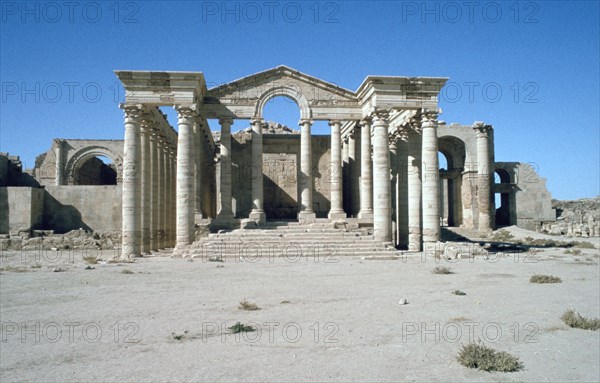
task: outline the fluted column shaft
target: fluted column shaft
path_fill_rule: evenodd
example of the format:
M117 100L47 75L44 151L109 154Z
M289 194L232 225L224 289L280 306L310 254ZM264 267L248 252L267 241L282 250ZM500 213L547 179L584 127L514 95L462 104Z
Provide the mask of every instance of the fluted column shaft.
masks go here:
M422 195L421 172L421 154L422 146L419 122L413 121L413 129L409 130L408 135L407 170L408 196L408 250L415 251L422 251L421 213L421 199ZM416 127L417 131L414 130Z
M393 242L396 247L398 243L398 239L397 230L398 226L397 211L398 213L397 204L397 183L398 179L397 158L397 146L396 137L394 134L389 140L390 166L390 193L391 211L393 224L392 225L392 238Z
M440 236L439 179L438 145L437 130L437 114L425 112L422 116L422 171L423 175L422 179L423 207L423 242L429 243L439 241Z
M158 193L159 197L159 211L158 218L159 216L158 247L162 249L167 247L166 229L167 219L167 206L168 202L166 193L168 180L166 176L167 171L166 167L167 163L166 157L167 147L167 142L165 137L161 137L161 141L159 143L158 153L159 191Z
M493 226L491 210L492 186L492 171L490 161L490 141L489 136L491 129L491 125L486 125L482 122L476 122L473 127L476 131L477 137L477 145L478 179L478 208L479 214L478 223L478 229L480 233L487 233L491 231Z
M149 254L151 250L150 236L151 226L151 165L150 142L150 137L153 127L153 121L147 116L143 116L141 123L141 207L141 254Z
M361 122L361 174L360 207L359 218L373 218L373 203L372 190L373 186L372 169L371 142L371 119L366 119Z
M172 142L170 149L170 173L168 189L169 191L169 228L171 233L170 236L170 242L169 246L174 248L176 245L176 232L177 234L176 215L177 206L176 187L177 180L176 173L177 173L176 168L177 164L176 159L177 155L176 146L175 142Z
M177 233L176 246L177 250L190 244L193 240L192 236L194 224L194 188L195 184L194 177L194 143L193 128L194 112L191 108L183 107L178 107L178 131L177 154L177 181L176 198L177 204L176 208L177 220L176 231Z
M373 120L373 182L374 204L374 224L373 228L374 238L383 242L391 243L392 237L391 223L390 160L388 134L388 122L386 113L377 113Z
M140 138L141 106L125 105L120 105L125 113L124 161L123 170L122 213L122 252L121 257L126 258L140 256L141 226L141 216L140 212L141 204L140 164L141 156L140 148L141 144Z
M311 136L311 131L312 121L307 119L302 119L299 124L301 128L300 169L300 200L301 198L300 211L298 214L298 219L310 220L315 218L316 216L313 210L313 202L312 198L313 190L312 159Z
M151 180L150 191L150 218L151 222L150 227L150 251L158 251L159 211L159 193L158 150L158 130L154 129L150 136L150 176Z
M348 186L350 190L348 194L350 200L348 206L349 208L348 215L353 217L357 216L360 209L360 171L361 167L360 160L360 127L356 126L348 136L349 142L348 152L349 174L348 172L349 179Z
M195 122L194 127L195 151L195 175L196 173L195 182L196 180L195 189L195 216L199 219L203 217L202 203L203 201L203 193L205 178L203 159L204 151L204 133L202 120L198 117Z
M337 120L331 120L329 124L331 128L331 143L330 166L330 197L331 207L328 215L329 219L335 219L346 218L346 214L343 209L342 165L341 130L341 121Z
M232 194L231 147L231 126L234 121L230 118L221 118L219 122L221 126L220 161L220 183L219 187L220 195L220 210L218 216L219 219L229 220L233 218L232 205Z
M252 209L248 217L260 224L264 223L266 220L266 216L263 207L264 196L263 193L263 138L262 131L264 124L264 120L260 119L251 119L252 131L252 154L251 169L250 173L251 177L252 195Z
M165 202L164 221L165 219L164 228L165 238L164 243L164 247L167 248L172 247L172 236L173 236L171 224L171 216L173 197L171 193L172 179L172 168L171 164L172 160L171 155L171 143L168 138L164 149L165 165L165 177L164 198Z

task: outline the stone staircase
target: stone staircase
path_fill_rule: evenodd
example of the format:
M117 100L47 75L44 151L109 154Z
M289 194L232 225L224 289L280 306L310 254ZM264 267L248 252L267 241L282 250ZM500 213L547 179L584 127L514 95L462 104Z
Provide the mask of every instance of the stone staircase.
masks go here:
M317 219L315 223L307 224L301 224L297 222L275 221L269 221L264 225L255 228L239 229L211 234L207 237L195 242L186 249L183 256L203 259L209 261L213 261L227 258L250 261L255 261L260 259L271 260L282 258L292 262L301 260L328 261L335 262L336 257L349 256L376 257L392 257L400 254L393 246L375 240L372 235L372 228L366 227L359 227L358 223L348 222L338 222L332 223L325 220Z

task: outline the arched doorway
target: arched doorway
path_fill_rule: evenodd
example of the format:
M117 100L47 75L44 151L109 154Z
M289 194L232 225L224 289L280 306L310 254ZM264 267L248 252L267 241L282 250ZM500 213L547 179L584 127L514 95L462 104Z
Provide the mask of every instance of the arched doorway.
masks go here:
M463 199L462 195L464 166L466 154L465 143L457 137L449 136L444 136L438 138L438 143L439 151L438 156L440 167L440 175L439 179L440 185L440 207L441 221L442 225L447 226L454 227L462 225L463 221Z
M117 185L121 183L122 163L121 157L106 147L94 146L90 146L79 150L72 155L67 162L66 167L66 173L69 185Z
M499 168L495 170L494 177L495 177L494 184L496 209L495 216L495 221L496 227L502 227L516 224L513 220L513 216L512 212L514 208L513 195L511 184L511 174L505 169Z
M269 127L263 136L263 178L264 208L267 219L274 220L291 220L297 218L299 197L298 184L299 153L294 149L299 148L299 134L282 134L286 131L298 131L298 122L301 117L298 104L288 95L273 95L263 103L262 116Z
M73 185L117 185L117 170L115 165L111 159L105 156L95 156L89 158L78 167L75 170L73 174Z

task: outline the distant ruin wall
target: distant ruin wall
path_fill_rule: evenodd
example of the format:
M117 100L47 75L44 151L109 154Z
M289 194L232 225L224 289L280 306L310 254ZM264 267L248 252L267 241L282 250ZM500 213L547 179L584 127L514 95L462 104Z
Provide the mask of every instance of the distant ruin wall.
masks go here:
M121 210L122 190L121 186L46 186L44 200L44 228L54 229L56 233L63 233L81 228L91 230L105 232L121 230Z
M44 193L43 189L27 187L0 187L0 234L7 234L16 235L21 231L26 231L42 228L43 222Z

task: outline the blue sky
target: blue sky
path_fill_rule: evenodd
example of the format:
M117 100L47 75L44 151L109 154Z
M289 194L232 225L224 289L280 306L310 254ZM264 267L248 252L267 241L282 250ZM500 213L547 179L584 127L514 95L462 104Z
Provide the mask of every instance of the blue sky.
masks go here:
M36 155L48 150L53 137L119 139L123 138L123 115L117 106L124 96L113 73L113 69L202 71L209 85L216 85L283 64L355 91L367 75L450 77L440 96L441 120L469 124L480 119L495 126L496 161L534 162L555 199L572 199L600 195L599 2L492 1L452 2L391 1L387 2L325 1L226 2L80 1L71 6L68 2L1 1L0 68L2 91L0 118L0 151L20 155L26 167L32 167ZM279 100L268 105L264 117L296 127L299 114L294 104ZM314 133L327 133L326 124L317 124ZM234 130L246 127L244 120L234 125Z

